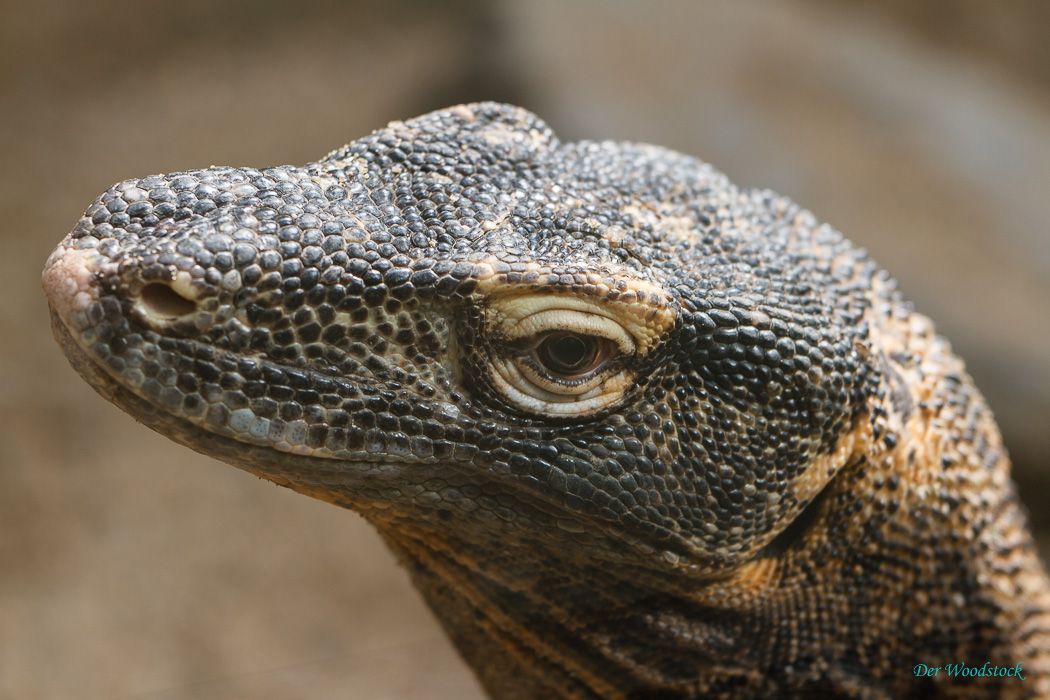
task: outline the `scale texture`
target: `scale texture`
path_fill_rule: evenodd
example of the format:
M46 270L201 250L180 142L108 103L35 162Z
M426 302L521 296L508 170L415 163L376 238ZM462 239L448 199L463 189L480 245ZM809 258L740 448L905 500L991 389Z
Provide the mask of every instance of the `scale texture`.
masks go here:
M76 370L102 394L141 422L183 444L302 493L355 510L378 528L489 693L498 698L688 697L1029 698L1050 696L1050 589L1009 476L1009 461L993 418L958 358L866 253L789 200L768 191L739 189L706 163L655 146L602 142L560 143L544 123L521 108L487 103L452 108L391 125L303 167L208 169L128 180L102 194L49 259L43 276L56 336Z

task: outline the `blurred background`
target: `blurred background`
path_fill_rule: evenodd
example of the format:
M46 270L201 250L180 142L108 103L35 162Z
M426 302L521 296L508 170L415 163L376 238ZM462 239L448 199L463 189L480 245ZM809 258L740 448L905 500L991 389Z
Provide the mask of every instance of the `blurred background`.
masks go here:
M522 104L545 117L563 139L624 139L662 144L707 159L741 185L768 187L790 195L868 250L899 279L904 292L951 339L994 408L1016 465L1015 475L1043 543L1050 524L1050 170L1050 4L1043 1L765 0L744 3L655 0L392 2L213 0L18 3L0 0L0 516L0 697L153 700L181 698L472 698L481 692L384 546L356 515L288 492L167 442L102 401L71 371L52 339L38 276L47 255L92 200L112 183L129 177L213 165L303 164L380 126L455 103L489 98Z

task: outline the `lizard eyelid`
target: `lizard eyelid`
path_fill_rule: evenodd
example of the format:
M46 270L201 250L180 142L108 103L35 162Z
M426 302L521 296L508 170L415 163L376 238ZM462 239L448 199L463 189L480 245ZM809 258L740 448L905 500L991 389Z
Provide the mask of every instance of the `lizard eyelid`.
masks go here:
M606 316L588 311L567 308L554 304L505 323L500 329L509 352L495 352L490 359L490 368L494 386L511 405L528 413L556 417L581 417L591 415L620 401L631 382L627 361L638 352L635 341L619 322Z

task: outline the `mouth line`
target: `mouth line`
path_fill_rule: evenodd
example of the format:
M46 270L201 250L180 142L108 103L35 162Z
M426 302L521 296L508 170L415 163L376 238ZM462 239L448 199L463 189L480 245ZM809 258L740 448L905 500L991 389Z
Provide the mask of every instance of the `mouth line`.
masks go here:
M263 478L289 486L289 482L317 486L334 486L339 474L348 476L345 467L350 466L355 470L393 468L417 465L413 462L387 459L358 459L298 454L239 440L207 429L157 406L125 386L82 346L54 306L49 304L53 334L73 368L98 394L140 423L160 434L203 455L219 460Z

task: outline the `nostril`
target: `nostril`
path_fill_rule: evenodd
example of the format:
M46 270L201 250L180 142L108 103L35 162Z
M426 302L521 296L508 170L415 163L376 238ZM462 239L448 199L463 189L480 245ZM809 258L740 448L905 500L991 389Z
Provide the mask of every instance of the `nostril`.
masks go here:
M161 283L149 283L143 287L140 293L140 301L145 311L155 317L169 319L185 316L195 311L198 307L194 301L183 296L174 290L171 286Z

